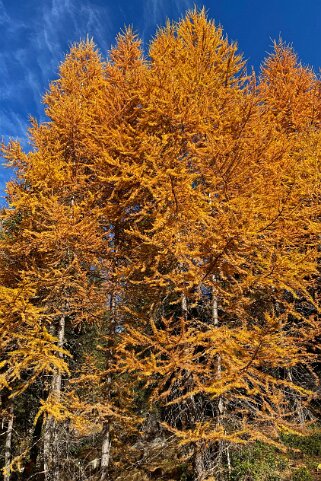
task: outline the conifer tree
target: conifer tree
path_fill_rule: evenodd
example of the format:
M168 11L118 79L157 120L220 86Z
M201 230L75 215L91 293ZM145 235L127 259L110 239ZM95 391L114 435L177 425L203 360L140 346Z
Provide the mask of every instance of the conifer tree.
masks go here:
M15 277L12 281L13 296L21 296L26 292L31 314L25 315L17 303L18 313L26 318L28 337L23 334L22 345L9 352L16 365L15 370L8 366L4 377L18 377L33 368L31 380L24 384L23 390L43 372L52 373L50 385L44 381L48 396L42 400L38 416L43 414L44 468L46 479L59 480L59 428L57 422L68 418L62 396L62 374L69 371L65 360L66 329L71 330L76 326L97 322L106 310L106 294L102 290L102 270L107 268L105 262L107 249L103 242L103 234L100 217L94 199L93 164L99 152L94 123L100 124L98 96L103 92L100 87L103 82L103 65L91 42L87 42L73 48L60 70L60 79L52 85L45 98L46 112L51 121L39 126L35 121L30 133L33 150L27 154L22 153L18 144L13 143L4 149L4 154L10 163L18 169L17 180L8 186L9 206L3 213L3 223L4 229L3 244L8 254L9 266L15 265ZM16 345L18 336L14 334L12 342Z
M300 365L309 371L313 359L306 350L319 329L313 318L305 318L296 310L294 299L304 295L308 304L315 305L308 289L317 273L318 210L315 200L319 194L320 170L315 158L308 150L315 131L302 148L302 141L289 135L275 135L280 124L264 114L267 102L258 96L254 81L243 76L241 59L216 27L201 13L193 12L177 25L169 25L157 35L151 46L151 80L141 125L150 139L143 143L151 148L145 156L146 168L140 182L150 186L151 201L134 214L141 219L146 211L145 232L137 224L130 232L141 246L134 251L144 255L132 261L132 280L145 294L151 286L154 290L154 303L149 298L150 312L134 314L139 327L142 316L146 321L144 332L131 321L123 338L122 353L119 361L124 370L133 372L150 393L151 402L159 405L164 414L163 426L178 437L181 443L194 445L194 479L203 480L214 470L220 443L242 443L255 440L273 443L282 429L291 429L285 386L304 397L310 395L301 385L280 378L280 370ZM301 74L294 70L293 75L306 79L305 92L312 93L317 83L311 73L299 67ZM210 296L219 303L220 325L211 313L208 300ZM154 247L155 257L143 257ZM155 171L149 174L148 168L151 164Z
M30 131L31 151L25 154L17 141L3 147L3 155L16 170L16 179L7 185L8 205L2 212L0 288L3 300L0 308L1 342L0 374L1 406L6 433L5 478L10 481L10 469L22 470L24 479L36 479L43 470L46 481L145 479L166 474L178 480L187 465L185 474L194 480L224 479L224 467L230 460L230 447L258 441L281 447L280 433L303 432L308 403L316 391L315 354L319 333L317 292L320 228L320 83L314 73L300 64L291 48L279 42L263 66L260 78L248 73L236 44L231 43L203 11L192 10L179 23L168 23L154 37L145 59L139 38L129 28L119 35L105 62L89 40L72 47L44 98L47 120L40 125L33 119ZM12 443L25 400L34 404L24 430L26 442ZM295 409L301 412L299 427Z

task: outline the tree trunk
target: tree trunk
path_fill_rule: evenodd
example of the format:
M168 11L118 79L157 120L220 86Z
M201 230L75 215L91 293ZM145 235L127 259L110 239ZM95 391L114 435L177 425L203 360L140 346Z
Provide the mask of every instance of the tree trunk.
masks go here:
M110 391L112 380L111 376L109 371L111 362L113 357L114 337L116 324L115 313L115 298L114 294L110 294L109 302L110 316L109 336L107 358L106 362L107 374L107 391L106 396L108 400L110 396ZM101 461L100 465L101 469L101 474L100 481L106 481L109 477L108 471L110 460L111 443L110 430L110 425L109 421L105 421L103 425L103 434L101 450Z
M186 322L187 319L188 310L187 303L187 299L185 294L183 292L181 299L181 305L183 317Z
M206 477L206 469L204 463L204 453L205 447L202 442L199 441L194 443L193 466L194 481L204 481ZM190 399L191 401L190 417L192 422L196 423L199 418L200 413L197 408L194 397L192 395ZM187 321L188 315L188 306L186 294L182 292L181 300L181 304L182 314L185 321Z
M293 401L293 405L297 415L298 421L301 425L305 424L305 418L303 406L298 393L292 390L293 394L292 393ZM290 382L293 383L292 368L288 368L287 371L287 376Z
M39 451L39 447L41 435L43 420L41 415L37 420L32 435L31 447L30 450L29 459L25 465L21 478L23 480L27 480L31 477L36 475L37 469L37 462Z
M52 466L52 456L51 445L53 425L53 420L51 416L47 416L49 417L45 420L44 426L43 445L43 456L44 466L45 480L47 481L51 481L52 479L51 475L50 474Z
M59 438L58 425L53 416L49 415L45 421L44 434L44 465L45 481L60 481L59 457ZM62 378L60 369L56 369L53 375L51 387L51 395L55 401L59 401L61 396ZM58 340L58 347L63 348L65 336L65 316L62 316L59 321ZM58 355L62 358L62 353Z
M4 476L4 481L10 481L10 467L12 452L12 441L13 425L14 419L13 408L12 405L9 409L9 413L6 433L5 448L5 462L4 469L5 467Z
M217 279L214 274L212 277L213 282L212 289L212 319L214 327L219 327L218 302L217 291L216 287ZM223 442L218 440L217 444L216 457L215 461L217 473L217 479L220 479L222 469L223 459ZM224 401L221 395L218 399L217 406L218 411L217 418L217 425L222 425L222 418L224 411ZM216 360L216 378L221 380L222 374L222 365L221 356L219 353Z
M110 450L111 446L110 433L109 423L105 423L104 425L103 432L103 437L101 455L101 474L100 481L104 481L108 479L108 470L110 458Z
M193 469L194 473L195 481L204 481L206 476L206 470L204 466L204 449L201 442L196 442L194 446L194 450Z

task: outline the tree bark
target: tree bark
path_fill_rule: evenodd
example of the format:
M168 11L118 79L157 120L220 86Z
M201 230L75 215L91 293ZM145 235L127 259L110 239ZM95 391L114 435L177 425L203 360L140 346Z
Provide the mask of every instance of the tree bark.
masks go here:
M39 447L41 435L43 420L41 415L37 420L37 421L32 434L32 439L30 451L29 458L24 468L21 478L23 480L27 480L31 477L35 475L37 471L37 462L39 451Z
M292 391L293 393L293 405L295 409L298 419L299 424L304 425L305 421L304 410L299 396L298 393ZM287 371L287 376L290 382L293 383L292 368L288 368Z
M186 322L187 319L188 310L187 303L187 299L185 293L183 293L182 296L181 301L181 305L183 317Z
M49 415L45 421L44 432L44 465L45 481L60 481L59 450L59 438L58 425L53 416ZM59 401L61 396L62 378L61 371L57 368L53 375L51 387L51 395L55 401ZM63 348L65 337L65 317L64 315L60 318L58 332L58 347ZM62 354L60 352L58 356L62 358Z
M193 468L195 479L195 481L204 481L206 476L206 470L204 464L204 449L201 443L202 442L196 442L194 446L194 451Z
M14 407L10 406L9 411L7 426L6 434L5 447L5 462L4 469L5 467L4 476L4 481L10 481L10 466L12 454L12 439L13 427L14 417L13 408Z
M214 274L212 277L213 284L212 285L212 321L215 328L218 328L219 324L218 303L217 289L216 287L217 279ZM217 479L220 479L222 469L223 459L223 444L222 440L217 442L216 458L215 462L217 471ZM218 411L217 418L217 426L222 425L222 418L224 411L224 401L222 396L218 397L217 407ZM222 364L221 355L218 353L216 361L216 378L219 380L222 376Z
M109 303L109 307L111 315L110 320L109 333L108 348L106 364L107 372L107 391L106 396L108 400L110 396L110 391L112 380L109 370L113 355L113 342L115 331L116 324L115 313L115 298L114 294L110 294ZM111 444L110 427L110 423L108 420L103 423L103 434L101 450L101 461L100 465L101 469L101 474L100 481L106 481L109 477L109 472L108 474L110 459Z
M204 450L205 448L202 442L199 441L194 443L193 465L193 469L194 477L195 481L204 481L206 477L206 469L204 463ZM191 396L191 401L190 418L192 418L193 422L197 422L199 417L199 413L195 401L194 396ZM181 300L181 304L182 314L185 321L187 321L188 315L188 306L186 294L182 292Z
M110 459L110 451L111 447L110 430L109 424L108 422L104 424L103 431L103 437L101 453L101 474L100 481L104 481L108 479L108 471Z

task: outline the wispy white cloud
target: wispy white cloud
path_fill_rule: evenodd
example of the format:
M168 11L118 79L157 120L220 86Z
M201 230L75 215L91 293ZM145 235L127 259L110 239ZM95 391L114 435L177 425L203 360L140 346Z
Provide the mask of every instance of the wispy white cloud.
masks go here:
M163 20L164 12L167 10L163 3L167 3L167 1L163 2L160 0L145 0L144 4L143 17L143 39L146 40L146 36L148 36L151 28L160 27Z
M28 6L32 21L10 16L2 0L0 0L0 24L3 31L3 35L15 39L15 43L4 51L0 49L0 100L5 103L5 107L0 106L0 136L26 137L26 119L29 112L40 118L44 116L41 98L51 80L57 76L57 68L71 44L76 41L86 38L87 34L93 37L100 47L105 51L110 42L109 33L111 29L110 17L107 8L95 6L90 0L83 0L79 6L78 0L45 0L41 2L30 0ZM19 44L19 35L23 31Z
M7 49L0 48L0 100L5 103L6 113L0 105L0 136L9 134L15 136L13 126L3 119L11 108L16 117L12 116L16 122L19 115L24 123L29 113L41 119L45 117L41 103L41 98L53 78L57 77L58 66L72 43L84 39L88 35L94 39L105 55L112 42L115 31L113 21L115 9L112 5L112 1L106 1L103 7L93 0L28 0L28 16L24 17L18 12L14 14L12 9L6 10L4 1L0 0L0 23L2 30L2 36L7 39L8 44ZM184 14L186 10L193 7L195 0L143 0L141 4L141 16L135 11L136 19L141 25L133 25L140 30L145 38L155 32L155 27L162 25L167 17L178 18ZM16 136L21 136L20 126L16 126Z
M4 5L2 1L0 0L0 25L4 25L5 24L9 21L9 17L6 10Z
M167 18L181 18L186 12L188 10L192 8L199 3L197 0L145 0L144 5L144 10L143 19L144 17L143 36L145 37L150 35L150 30L156 27L161 27Z
M2 133L1 137L6 141L10 140L10 138L14 138L22 143L23 147L28 145L28 140L26 134L28 127L28 120L21 115L9 109L2 109L0 117L0 130Z
M40 2L36 0L28 0L29 13L27 20L21 16L8 13L2 0L0 0L0 23L3 41L0 45L0 140L7 142L12 138L17 139L25 150L29 149L28 139L29 113L41 120L45 118L41 99L51 80L57 77L58 66L72 43L85 39L87 35L93 38L104 53L111 42L110 33L113 31L108 8L95 6L92 0L44 0ZM2 194L5 184L14 174L11 170L1 168L1 157L0 160L0 206L5 204Z
M106 51L109 47L112 40L110 37L110 32L112 32L113 26L112 28L111 16L109 12L105 6L104 10L97 8L93 9L89 4L83 3L80 10L80 16L79 18L84 20L84 26L81 21L80 24L76 25L78 36L83 36L84 30L88 35L92 35L100 47L102 51Z
M28 118L29 113L42 120L44 116L41 98L48 87L50 81L57 76L58 65L73 42L85 39L87 35L94 38L104 55L114 40L115 30L114 26L115 10L121 15L121 5L115 9L112 0L106 0L103 6L94 0L28 0L25 10L28 14L24 17L20 10L6 9L4 0L0 0L0 21L2 37L7 44L0 42L0 136L20 138L26 143ZM167 18L179 18L198 1L192 0L143 0L141 4L141 15L136 10L134 28L138 28L145 38L150 37L155 31L156 26L161 26ZM123 19L128 19L127 11L123 14Z

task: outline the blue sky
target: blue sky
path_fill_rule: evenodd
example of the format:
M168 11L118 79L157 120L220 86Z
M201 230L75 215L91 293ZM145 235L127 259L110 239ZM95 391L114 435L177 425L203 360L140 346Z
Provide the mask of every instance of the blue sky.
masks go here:
M40 120L44 118L41 98L51 81L57 77L57 68L72 43L84 38L88 35L93 38L103 54L107 53L117 34L125 25L132 25L147 46L157 27L163 25L167 17L175 20L181 17L188 8L205 6L210 17L220 23L231 40L237 40L240 48L249 63L259 70L259 66L266 54L271 50L272 40L281 36L285 41L292 43L303 63L312 66L317 72L321 64L321 0L122 0L0 0L0 137L6 141L10 138L18 138L27 147L26 133L29 114ZM0 167L0 195L3 195L5 181L11 176L11 172Z

